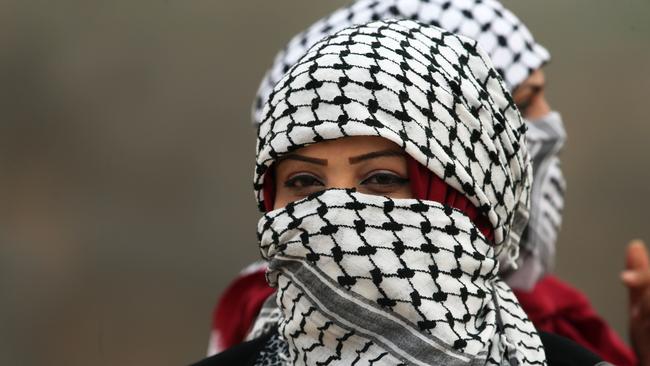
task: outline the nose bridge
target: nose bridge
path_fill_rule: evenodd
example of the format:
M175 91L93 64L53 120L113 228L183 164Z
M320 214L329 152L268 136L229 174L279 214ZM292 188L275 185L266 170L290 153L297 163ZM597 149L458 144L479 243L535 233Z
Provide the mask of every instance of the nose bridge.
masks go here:
M342 179L338 179L334 182L328 182L328 188L334 188L343 189L352 188L356 188L356 182L353 180Z
M348 164L341 164L340 168L339 165L333 169L329 175L327 182L327 188L337 188L342 189L351 188L355 188L357 184L354 172L354 169L350 169L350 166L344 166Z

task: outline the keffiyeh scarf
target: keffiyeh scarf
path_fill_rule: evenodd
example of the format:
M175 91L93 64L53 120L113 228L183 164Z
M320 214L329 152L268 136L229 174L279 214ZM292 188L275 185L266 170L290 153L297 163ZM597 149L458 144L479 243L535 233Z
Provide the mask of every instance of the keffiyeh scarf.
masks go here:
M474 39L489 56L495 69L500 73L511 92L534 71L542 67L550 58L548 51L535 40L525 25L497 0L358 0L321 19L302 32L293 37L284 49L278 53L271 68L264 77L259 87L253 110L253 120L257 124L262 121L262 106L268 99L273 87L298 60L319 40L351 25L386 19L410 19L435 26ZM501 274L511 286L528 291L541 277L551 271L554 261L555 245L562 219L565 185L557 154L559 149L547 149L550 139L554 138L553 143L561 147L564 137L563 131L558 131L555 115L551 114L540 123L546 124L546 119L553 121L550 134L546 132L549 128L533 126L536 121L527 124L529 131L528 136L532 161L553 160L551 165L536 164L533 168L544 167L546 171L538 173L534 169L536 178L533 182L533 192L543 194L534 194L531 199L533 210L527 233L521 241L521 248L524 253L517 266L507 267L504 262L501 267ZM542 177L555 177L552 179L536 179Z
M372 21L394 19L409 19L439 27L451 32L476 40L481 48L488 54L495 68L502 76L508 87L512 91L533 72L549 61L550 55L544 47L535 41L529 30L515 15L496 0L358 0L348 6L341 8L312 24L309 28L293 37L282 51L277 54L271 69L267 71L259 87L253 110L253 119L256 124L262 121L262 109L275 85L284 75L316 42L347 27Z
M566 184L561 168L559 154L566 140L566 134L559 112L551 112L547 115L528 124L528 130L526 136L527 144L533 167L534 176L531 194L530 220L522 236L517 268L506 268L501 274L510 286L516 289L527 291L531 290L540 279L552 271L556 252L556 242L562 222Z
M501 364L502 359L517 366L517 360L533 356L542 360L541 348L531 353L525 348L538 342L534 328L518 305L512 292L497 278L497 263L493 248L464 214L435 202L412 200L396 200L341 190L330 190L267 214L259 225L262 255L270 261L268 276L271 285L278 289L276 302L282 311L279 332L288 342L293 364L315 365L328 364L423 365Z
M537 334L507 286L497 276L500 257L506 262L516 259L519 238L528 218L531 171L524 139L525 128L503 82L485 54L476 48L476 42L415 21L385 21L347 28L319 42L291 68L271 93L258 134L255 186L258 201L263 208L265 173L280 156L305 145L348 136L380 136L398 144L402 149L468 198L493 225L495 244L489 243L465 214L437 202L413 200L399 200L361 194L348 190L328 190L270 212L261 219L258 229L262 256L270 262L268 281L277 288L276 302L280 337L287 341L289 364L303 365L398 364L545 364L544 351Z

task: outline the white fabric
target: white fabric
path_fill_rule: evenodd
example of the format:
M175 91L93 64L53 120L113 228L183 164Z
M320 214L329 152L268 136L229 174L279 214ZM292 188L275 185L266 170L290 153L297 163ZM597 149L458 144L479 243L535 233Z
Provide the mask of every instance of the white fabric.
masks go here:
M561 168L559 154L566 140L566 134L560 114L556 111L550 113L527 124L528 128L526 136L528 148L532 158L534 177L534 183L532 187L531 200L530 221L524 233L520 246L520 255L518 259L518 270L504 274L506 282L513 288L525 290L531 290L538 281L553 270L556 251L556 243L562 221L566 183Z
M385 19L411 19L435 26L477 40L478 44L489 56L495 68L503 77L511 92L536 70L542 67L550 58L548 51L536 42L526 26L497 0L358 0L347 6L339 9L314 23L304 31L294 36L283 50L279 52L260 84L253 109L253 120L257 125L261 120L262 107L267 100L273 87L296 62L315 43L321 39L351 25ZM501 266L502 274L507 274L507 282L513 287L525 290L530 289L538 279L550 271L554 262L555 246L561 220L562 208L550 210L544 195L532 195L531 206L537 211L550 212L551 218L537 216L532 218L527 229L529 234L519 241L527 254L515 266ZM553 181L549 179L534 179L533 192L551 192L553 200L563 206L563 193L551 185ZM554 166L550 167L550 173L563 182L559 161L556 156ZM539 129L527 122L529 129L533 130L531 144L536 145L539 140L535 132ZM546 150L531 149L531 160L535 161L548 156L535 156ZM552 223L559 223L552 228ZM543 177L546 173L538 175Z
M476 48L476 42L412 20L377 22L347 28L317 43L281 80L270 95L258 133L255 189L261 207L265 174L277 158L308 144L348 136L381 136L398 144L410 155L472 201L493 225L496 244L488 244L468 217L438 203L412 200L396 200L339 190L326 191L267 214L259 224L260 249L270 265L269 282L278 288L276 302L281 312L280 335L288 341L293 364L351 364L356 358L377 364L545 364L544 351L537 334L507 286L496 278L499 252L507 262L516 259L519 237L528 219L531 167L525 143L525 127L505 86L485 54Z
M440 203L410 199L394 199L357 193L347 190L329 190L268 213L259 223L262 254L269 262L268 282L279 290L276 299L282 314L278 332L288 341L293 365L349 365L353 359L359 364L390 365L485 365L543 363L545 359L543 348L533 327L510 290L497 276L498 265L493 248L466 215Z
M480 46L490 57L494 66L502 75L511 91L529 76L533 72L549 61L550 56L547 50L535 41L524 24L498 1L494 0L358 0L347 6L342 8L319 20L304 31L293 37L284 49L277 54L273 64L261 82L253 109L253 119L256 124L262 121L261 110L273 87L296 62L319 40L351 25L366 23L373 20L398 19L410 19L440 27L446 30L477 40Z
M257 164L254 183L259 206L263 210L263 181L266 171L278 156L310 143L347 136L381 136L396 143L421 164L427 167L467 197L493 223L496 244L508 239L507 248L513 258L517 256L519 238L528 219L528 204L532 174L524 139L525 130L511 97L487 57L476 46L476 42L433 27L413 22L391 22L389 27L378 22L368 32L352 27L320 42L293 67L275 88L265 109L265 119L258 128Z

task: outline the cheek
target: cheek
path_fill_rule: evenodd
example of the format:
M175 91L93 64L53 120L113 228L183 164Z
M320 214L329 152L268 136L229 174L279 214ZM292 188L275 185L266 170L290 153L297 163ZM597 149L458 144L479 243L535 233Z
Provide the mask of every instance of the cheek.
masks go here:
M311 194L324 189L331 188L322 185L306 187L302 189L293 187L289 187L285 186L284 180L276 180L275 197L273 209L281 208L292 202L300 200L306 197Z
M391 198L402 199L407 199L414 198L414 196L411 189L410 184L407 184L395 191L387 194L385 195Z
M356 188L358 192L371 195L383 196L398 199L404 199L415 198L408 183L406 185L399 187L383 188L379 189L375 188L370 188L359 184Z
M276 209L284 207L289 203L295 200L294 198L293 200L293 194L290 193L285 187L281 186L280 186L276 188L274 206L273 204L273 209Z

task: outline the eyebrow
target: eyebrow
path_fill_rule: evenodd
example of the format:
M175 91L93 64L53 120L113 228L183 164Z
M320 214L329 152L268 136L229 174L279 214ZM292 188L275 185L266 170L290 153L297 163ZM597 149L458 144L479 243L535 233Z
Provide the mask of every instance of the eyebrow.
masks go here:
M373 152L349 158L350 164L356 164L366 160L382 157L397 156L401 157L406 154L401 150L396 150L392 149L390 150L385 150Z
M285 160L295 160L325 166L329 165L328 164L328 160L326 159L322 159L309 157L297 154L290 154L280 157L278 162L279 163Z

